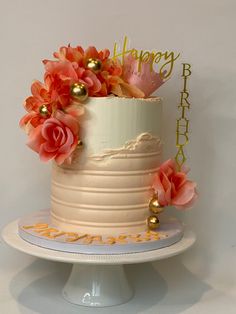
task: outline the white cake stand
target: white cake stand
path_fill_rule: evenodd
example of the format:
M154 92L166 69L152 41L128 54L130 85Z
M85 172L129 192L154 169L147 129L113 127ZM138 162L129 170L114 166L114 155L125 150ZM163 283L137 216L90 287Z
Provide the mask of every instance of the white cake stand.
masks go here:
M102 255L70 253L57 251L43 248L33 245L23 240L18 234L18 221L13 221L4 228L2 232L2 236L6 243L16 249L25 253L44 259L60 262L72 263L73 265L71 273L63 290L63 295L66 300L72 303L85 306L100 307L111 306L125 303L132 298L134 293L126 277L123 265L155 261L173 256L183 252L192 246L195 241L195 236L193 232L186 230L182 239L178 242L168 247L150 251L126 254L112 254Z

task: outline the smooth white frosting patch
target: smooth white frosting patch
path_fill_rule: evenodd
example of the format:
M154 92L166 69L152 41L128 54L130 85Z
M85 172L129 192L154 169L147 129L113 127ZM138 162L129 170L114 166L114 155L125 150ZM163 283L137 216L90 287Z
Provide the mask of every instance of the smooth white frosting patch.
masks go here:
M159 137L154 136L147 132L141 134L135 139L126 142L124 146L120 148L112 149L105 149L102 153L89 156L88 158L93 160L94 161L100 161L105 159L109 157L112 158L116 155L127 154L139 154L155 152L156 154L161 153L161 141Z

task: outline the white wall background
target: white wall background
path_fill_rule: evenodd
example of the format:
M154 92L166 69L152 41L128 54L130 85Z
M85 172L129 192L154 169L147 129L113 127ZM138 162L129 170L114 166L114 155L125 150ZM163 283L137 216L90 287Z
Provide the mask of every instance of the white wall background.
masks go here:
M136 288L136 297L128 304L111 309L99 309L96 313L162 313L175 314L236 313L236 273L235 269L236 231L235 185L236 119L236 42L235 38L236 18L236 2L232 0L219 1L215 0L144 1L80 0L65 1L61 0L18 0L6 1L0 0L0 141L1 145L0 164L0 192L1 228L7 223L28 212L44 208L49 206L50 166L40 163L37 156L25 147L26 136L18 127L18 122L24 111L21 103L29 95L31 80L42 78L43 68L40 60L51 57L51 53L64 44L80 44L85 47L92 44L100 48L112 48L115 40L122 41L123 36L127 34L135 48L176 50L182 53L182 60L191 63L193 71L190 81L190 86L192 109L190 114L191 130L191 142L187 148L192 177L199 183L200 200L192 212L178 214L190 225L197 235L197 242L194 248L182 256L151 264L146 264L127 267L127 272ZM60 298L60 292L69 270L69 266L32 258L9 248L1 241L0 252L0 313L43 313L90 313L89 309L76 307L67 303ZM164 126L165 152L166 157L174 154L176 108L181 85L178 70L173 79L160 89L159 94L165 98Z

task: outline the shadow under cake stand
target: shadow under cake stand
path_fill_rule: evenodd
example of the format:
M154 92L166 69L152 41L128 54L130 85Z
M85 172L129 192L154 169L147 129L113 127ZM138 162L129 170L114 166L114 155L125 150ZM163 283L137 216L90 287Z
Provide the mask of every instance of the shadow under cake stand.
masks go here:
M96 254L74 253L53 250L48 248L44 248L30 243L22 239L18 232L18 219L8 224L2 231L2 236L6 243L16 249L30 255L49 260L73 264L72 270L63 290L63 297L68 301L74 304L86 306L101 307L117 305L122 304L131 299L134 294L133 290L130 285L126 276L123 265L141 263L154 261L174 256L183 252L192 246L195 241L195 236L193 232L189 230L185 230L181 240L167 247L141 252L133 253L111 254Z

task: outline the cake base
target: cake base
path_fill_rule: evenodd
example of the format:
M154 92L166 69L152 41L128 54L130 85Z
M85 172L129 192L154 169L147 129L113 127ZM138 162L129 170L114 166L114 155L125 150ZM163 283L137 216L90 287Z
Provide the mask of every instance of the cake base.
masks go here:
M133 292L124 271L123 264L132 264L156 261L174 256L185 251L193 245L195 241L195 235L190 230L185 230L183 237L179 242L165 248L144 252L125 254L105 254L101 255L87 254L77 254L52 250L33 245L25 241L19 236L18 229L18 221L13 221L4 228L2 232L2 236L6 243L16 249L27 254L37 257L53 261L68 263L73 263L72 272L63 290L63 297L70 302L79 305L95 307L101 307L117 305L128 301L132 296ZM99 290L94 288L99 286Z
M179 241L180 241L183 236L183 225L175 218L166 216L165 214L161 214L161 219L160 227L155 231L144 231L138 234L121 234L116 236L116 238L112 235L108 235L104 237L97 235L82 236L78 233L71 232L65 232L62 230L58 230L56 226L52 224L49 209L35 212L20 219L18 225L18 231L21 238L26 241L37 246L53 250L71 253L96 254L109 254L136 253L159 249L170 246Z

